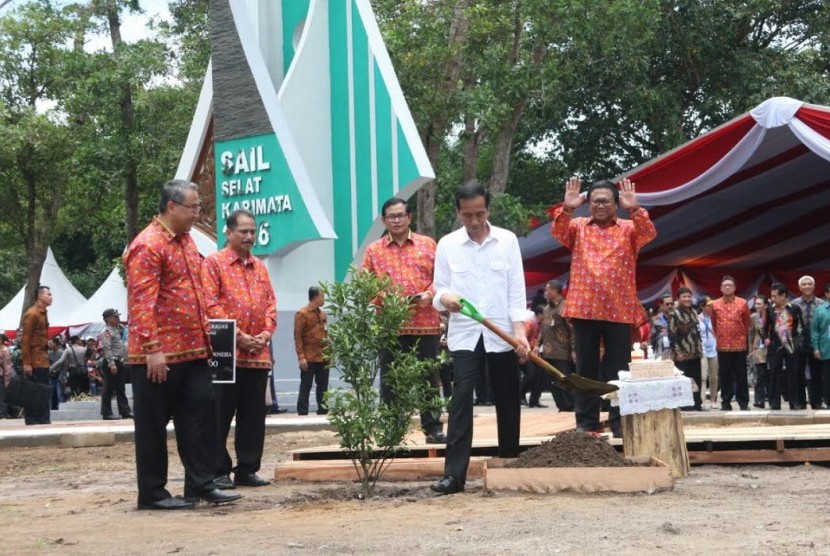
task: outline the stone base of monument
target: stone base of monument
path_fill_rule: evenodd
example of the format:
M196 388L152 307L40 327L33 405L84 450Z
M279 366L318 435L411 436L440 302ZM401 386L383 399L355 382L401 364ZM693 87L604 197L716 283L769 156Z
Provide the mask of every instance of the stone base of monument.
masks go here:
M485 488L491 490L508 490L539 493L552 493L564 491L587 493L628 493L645 492L650 493L674 488L674 479L671 469L666 463L652 457L625 458L635 465L622 467L512 468L504 467L513 460L495 458L488 460L485 478Z
M59 445L63 448L78 448L87 447L110 446L115 445L115 433L111 432L72 432L70 433L65 433L60 436Z

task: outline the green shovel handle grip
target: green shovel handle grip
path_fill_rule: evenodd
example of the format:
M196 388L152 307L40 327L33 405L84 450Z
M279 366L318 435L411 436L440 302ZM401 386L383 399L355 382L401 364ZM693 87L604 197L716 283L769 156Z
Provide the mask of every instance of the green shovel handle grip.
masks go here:
M482 314L480 314L473 304L465 299L461 298L459 302L462 308L461 307L460 313L473 319L479 322L483 322L485 318Z

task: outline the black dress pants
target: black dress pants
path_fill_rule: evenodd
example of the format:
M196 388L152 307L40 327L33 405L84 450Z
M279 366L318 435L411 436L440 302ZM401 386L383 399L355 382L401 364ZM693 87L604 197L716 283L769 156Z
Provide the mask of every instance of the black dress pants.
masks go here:
M700 358L693 358L695 359L684 361L675 361L675 367L683 372L686 377L693 379L699 390L693 392L694 405L691 407L682 408L686 410L696 410L698 411L702 409L702 402L700 393L702 376L701 366L701 362Z
M754 390L755 405L763 407L765 404L769 390L770 378L770 371L768 370L767 363L755 363L756 377L756 384Z
M798 385L798 372L795 354L791 354L782 348L768 351L767 361L769 374L769 392L770 408L775 409L781 409L782 390L785 383L787 388L786 397L791 409L802 409Z
M297 412L300 414L307 414L309 409L309 399L312 382L316 383L315 393L318 413L327 411L324 396L328 388L329 376L329 368L326 362L308 362L306 371L300 371L300 386L297 404Z
M171 497L166 489L168 470L167 434L166 427L171 418L174 423L178 452L185 471L184 495L188 497L200 495L205 489L213 488L216 456L216 422L211 373L205 359L180 363L170 364L166 382L156 384L148 379L146 365L131 366L134 401L135 445L139 504L148 504Z
M268 369L244 368L236 368L236 384L217 384L213 386L215 394L218 437L216 472L217 476L229 475L232 470L238 475L246 475L256 473L260 468L264 444L266 411L265 402L265 392L268 381ZM235 437L234 442L237 464L234 468L227 446L227 440L234 415L236 416Z
M747 372L747 351L723 351L717 350L719 381L722 395L721 400L721 409L726 410L731 410L731 401L733 394L733 383L738 387L734 394L741 409L747 408L749 403L749 398Z
M445 459L445 476L455 476L463 485L465 481L470 458L473 435L473 395L477 374L488 364L492 382L497 420L498 442L498 457L515 457L519 455L520 415L520 403L519 399L520 377L516 354L512 351L489 353L485 350L482 336L473 351L461 350L451 352L454 363L454 374L453 395L450 402Z
M112 374L108 367L104 367L101 371L104 381L103 390L101 398L101 412L102 416L108 416L112 415L112 407L111 403L113 391L115 393L119 414L125 418L131 415L131 411L125 391L125 377L127 373L123 362L116 362L116 366L117 370L116 374Z
M50 409L48 403L44 411L37 412L26 409L24 413L24 421L26 425L51 424ZM48 367L41 368L35 367L30 378L31 381L51 386Z
M437 360L440 343L440 335L398 335L399 350L407 351L415 348L419 360ZM386 384L384 377L392 361L392 354L388 352L383 352L380 359L381 370L380 375L381 395L382 401L389 401L393 399L394 393ZM442 426L439 413L435 412L422 411L420 415L422 429L427 435L442 432ZM440 395L441 380L438 369L434 369L427 378L436 397Z
M576 373L587 378L604 382L617 379L619 370L628 370L630 361L631 343L630 325L626 323L581 319L572 320L577 357L576 364ZM599 417L603 401L597 396L588 396L575 393L575 414L577 429L585 431L599 431ZM621 429L619 408L608 405L609 421L612 432L616 435L621 435ZM604 344L604 355L600 361L600 343Z
M824 388L820 360L816 359L814 356L812 347L808 346L804 348L810 351L800 351L796 354L798 373L798 377L802 385L808 385L809 402L812 409L821 409ZM810 372L810 379L809 384L806 380L806 370L809 365ZM800 405L805 405L803 395L800 399ZM803 386L798 388L800 393L803 389Z

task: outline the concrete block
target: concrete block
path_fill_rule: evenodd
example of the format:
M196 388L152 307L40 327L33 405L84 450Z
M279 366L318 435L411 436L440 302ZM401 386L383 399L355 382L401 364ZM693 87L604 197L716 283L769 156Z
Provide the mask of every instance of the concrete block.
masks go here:
M65 433L60 436L59 445L63 448L75 448L101 446L110 446L115 444L115 433L111 432L74 432L72 433Z

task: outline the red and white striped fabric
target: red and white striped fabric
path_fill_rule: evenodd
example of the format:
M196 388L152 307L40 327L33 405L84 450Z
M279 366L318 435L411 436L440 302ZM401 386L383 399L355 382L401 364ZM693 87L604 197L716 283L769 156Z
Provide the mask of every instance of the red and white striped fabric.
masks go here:
M664 291L686 285L699 294L720 295L719 281L725 273L736 277L739 292L745 296L768 291L771 281L783 281L796 293L798 277L808 273L816 278L817 290L830 280L830 107L810 105L783 96L767 100L755 109L615 179L627 177L636 183L640 204L648 209L659 236L642 250L638 263L637 292L643 302L654 300ZM567 282L570 253L550 235L550 225L545 223L520 240L529 292L533 292L551 278ZM587 215L587 209L582 206L576 214Z

